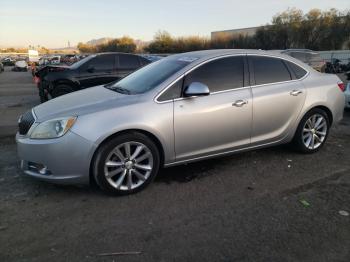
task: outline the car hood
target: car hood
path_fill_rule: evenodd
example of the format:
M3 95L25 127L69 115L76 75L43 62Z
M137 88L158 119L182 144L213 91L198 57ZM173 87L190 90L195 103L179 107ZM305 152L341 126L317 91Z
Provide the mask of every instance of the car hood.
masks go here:
M116 101L123 97L127 98L128 96L116 92L108 89L103 86L98 86L64 95L48 101L35 107L34 112L36 116L38 123L49 119L58 118L56 117L77 116L98 111L114 106L115 107L117 103Z

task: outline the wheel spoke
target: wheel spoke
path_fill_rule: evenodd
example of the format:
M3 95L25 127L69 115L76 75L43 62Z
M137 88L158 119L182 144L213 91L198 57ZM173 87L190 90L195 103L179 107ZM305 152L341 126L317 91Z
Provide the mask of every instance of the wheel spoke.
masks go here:
M140 180L145 181L146 179L144 175L143 175L135 169L133 169L132 172L134 172L134 173Z
M135 160L136 163L140 163L141 162L150 156L150 153L148 152L144 153L143 155L136 159Z
M116 182L116 184L115 182L117 188L119 189L123 182L125 178L127 171L128 170L124 169L123 172Z
M316 131L315 133L318 135L322 136L326 136L326 132Z
M130 143L125 143L124 146L126 157L127 158L129 158L129 160L131 155L130 152Z
M306 138L309 139L309 137L313 134L309 133L307 133L303 135L303 139L305 140Z
M127 186L129 190L132 189L132 174L131 170L128 170L127 179Z
M152 169L152 167L148 165L144 165L138 164L136 162L135 166L136 168L147 171L151 171Z
M306 124L309 128L310 129L314 128L313 127L312 124L311 119L308 119L306 123Z
M116 175L123 171L125 169L121 168L120 168L113 170L107 173L106 176L107 178L111 178Z
M322 121L323 123L323 117L320 116L320 118L319 116L315 124L315 128L316 130L321 123Z
M314 128L315 127L316 119L316 115L313 115L312 118L311 123L312 121L312 127Z
M120 148L115 148L113 152L121 161L124 161L126 159L119 149Z
M319 130L325 126L326 124L326 122L324 121L318 125L318 126L314 129Z
M316 139L318 143L321 143L321 141L320 137L315 134L314 137L316 142Z
M119 167L125 165L121 162L109 161L104 164L108 167Z
M136 149L130 158L132 161L134 159L140 154L144 147L140 145L139 146L138 145Z
M307 139L305 143L307 147L309 147L312 139L312 135L310 135Z
M311 136L311 141L310 145L311 149L314 149L315 139L314 135Z

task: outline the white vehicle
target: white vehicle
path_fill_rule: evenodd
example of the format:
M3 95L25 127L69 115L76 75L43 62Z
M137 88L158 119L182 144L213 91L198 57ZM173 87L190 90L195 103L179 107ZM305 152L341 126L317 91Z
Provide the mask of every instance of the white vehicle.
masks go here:
M11 70L16 71L27 71L28 67L28 65L26 61L22 60L15 62L15 65L13 69Z

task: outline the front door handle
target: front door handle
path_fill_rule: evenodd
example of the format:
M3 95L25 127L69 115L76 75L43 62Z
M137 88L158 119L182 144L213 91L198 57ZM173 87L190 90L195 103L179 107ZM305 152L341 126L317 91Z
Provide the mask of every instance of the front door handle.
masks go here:
M303 91L299 90L294 90L290 92L290 95L294 96L298 96L298 95L303 93Z
M248 101L240 100L235 101L232 105L232 106L241 107L244 105L248 103Z

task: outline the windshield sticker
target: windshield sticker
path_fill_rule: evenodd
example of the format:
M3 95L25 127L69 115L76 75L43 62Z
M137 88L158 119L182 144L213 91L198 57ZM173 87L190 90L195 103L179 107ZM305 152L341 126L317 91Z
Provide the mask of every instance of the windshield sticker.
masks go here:
M177 60L179 61L188 62L192 62L198 59L197 57L182 57Z

